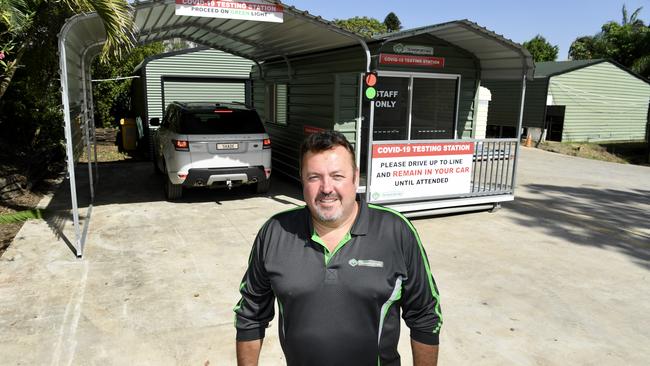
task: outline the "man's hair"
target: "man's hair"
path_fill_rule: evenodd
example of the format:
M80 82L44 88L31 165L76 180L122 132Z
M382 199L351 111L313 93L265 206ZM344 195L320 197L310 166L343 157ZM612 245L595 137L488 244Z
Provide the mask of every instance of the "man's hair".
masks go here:
M302 163L305 156L309 151L313 154L323 152L334 148L338 146L344 147L350 154L351 159L354 171L358 170L357 169L354 150L352 146L342 133L336 131L329 130L315 133L308 136L303 142L300 149L300 171L302 171Z

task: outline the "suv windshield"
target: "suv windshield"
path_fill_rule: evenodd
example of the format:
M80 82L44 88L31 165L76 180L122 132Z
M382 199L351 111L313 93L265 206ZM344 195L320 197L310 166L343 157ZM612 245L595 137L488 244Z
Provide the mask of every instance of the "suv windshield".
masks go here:
M258 133L264 133L265 131L260 119L255 111L223 108L218 108L215 110L204 110L193 112L186 112L182 113L179 133L186 134L235 134Z

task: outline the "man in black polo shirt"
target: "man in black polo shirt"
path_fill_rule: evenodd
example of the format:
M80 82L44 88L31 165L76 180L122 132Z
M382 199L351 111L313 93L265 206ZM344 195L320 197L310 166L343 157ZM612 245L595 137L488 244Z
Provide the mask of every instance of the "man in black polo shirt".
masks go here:
M365 202L356 195L359 179L352 146L340 133L330 131L310 135L301 148L301 176L305 206L274 215L259 231L250 255L248 268L240 285L241 299L235 307L237 336L237 359L240 366L257 365L266 327L274 316L274 299L278 300L279 318L279 338L289 366L400 365L398 350L400 311L410 330L414 366L437 365L439 334L442 320L438 293L423 246L412 224L398 212Z

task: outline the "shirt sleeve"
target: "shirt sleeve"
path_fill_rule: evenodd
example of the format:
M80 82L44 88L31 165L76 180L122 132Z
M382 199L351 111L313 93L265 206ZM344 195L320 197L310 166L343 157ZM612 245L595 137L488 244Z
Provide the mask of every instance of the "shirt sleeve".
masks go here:
M265 330L269 323L274 318L274 297L268 275L264 267L263 257L264 247L264 232L268 222L259 232L254 242L249 259L249 264L240 286L241 299L234 308L235 316L235 325L237 332L236 341L247 341L261 339L265 337Z
M411 338L423 344L434 345L439 344L439 335L442 324L442 317L438 290L431 272L427 256L416 230L410 222L404 218L407 227L404 232L403 241L403 248L408 277L404 282L402 301L403 319L411 331Z

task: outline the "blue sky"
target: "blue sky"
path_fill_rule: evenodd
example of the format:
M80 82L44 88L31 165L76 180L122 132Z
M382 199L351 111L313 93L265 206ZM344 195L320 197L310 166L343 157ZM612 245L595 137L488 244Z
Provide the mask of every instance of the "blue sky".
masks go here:
M650 0L548 0L535 2L508 0L454 0L440 1L430 0L426 1L346 0L283 0L285 4L292 5L301 10L305 10L329 20L350 18L356 16L367 16L376 18L382 21L390 11L396 13L405 29L441 23L453 20L468 19L516 42L521 43L532 38L537 34L544 36L551 44L559 46L558 60L566 60L570 45L578 36L593 35L598 32L603 24L610 20L621 21L621 9L624 2L630 14L637 8L644 7L639 16L647 25L650 18Z

